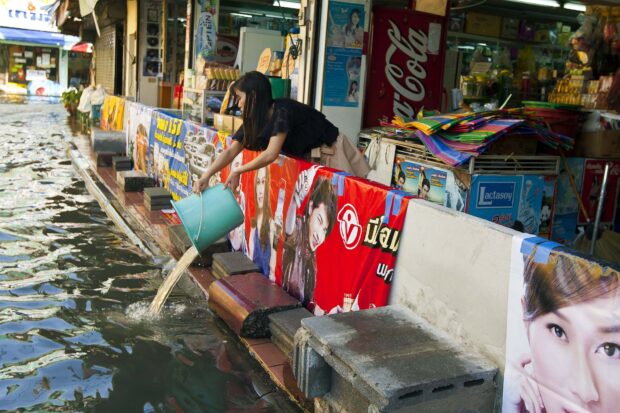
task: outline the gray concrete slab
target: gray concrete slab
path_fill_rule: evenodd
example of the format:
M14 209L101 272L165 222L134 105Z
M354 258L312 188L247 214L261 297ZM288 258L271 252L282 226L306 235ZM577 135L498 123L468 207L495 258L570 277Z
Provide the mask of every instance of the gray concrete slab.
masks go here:
M497 370L495 366L483 358L452 346L450 340L443 336L409 310L402 307L389 306L368 310L320 317L306 318L301 321L303 328L307 333L306 342L296 340L296 348L307 344L320 354L334 371L350 383L379 411L391 411L441 398L451 397L462 391L470 391L476 387L487 385L494 386L493 381ZM306 374L302 370L294 369L301 374Z
M304 307L298 308L269 315L270 328L271 332L271 340L287 357L291 361L293 356L294 342L294 337L297 331L301 326L301 320L309 317L313 317L313 314Z

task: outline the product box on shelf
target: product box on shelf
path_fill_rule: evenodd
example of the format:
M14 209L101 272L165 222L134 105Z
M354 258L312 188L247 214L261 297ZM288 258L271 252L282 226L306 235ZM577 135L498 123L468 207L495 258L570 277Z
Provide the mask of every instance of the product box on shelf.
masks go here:
M466 19L466 33L494 37L499 37L501 33L502 25L501 17L480 13L468 12Z
M229 115L222 114L216 113L214 116L214 120L213 124L214 128L219 131L232 132L234 131L233 125L234 119L233 121L233 116Z
M620 160L609 161L597 159L577 158L567 158L567 163L574 180L580 198L590 220L594 221L601 187L605 164L611 161L611 165L601 221L603 227L612 228L616 231L620 230L620 226L618 222L618 196L620 192ZM558 178L556 208L554 213L553 228L553 240L570 245L574 240L577 234L577 226L587 224L586 218L581 210L568 176L568 170L564 168Z
M574 154L579 157L606 158L615 158L620 159L620 130L604 130L600 131L583 133L575 140Z
M501 37L507 39L515 40L518 38L519 30L519 24L520 22L518 18L506 17L502 17L502 24Z
M443 168L431 165L426 165L407 158L406 156L396 154L394 165L394 172L392 178L392 186L410 193L421 198L457 211L464 211L466 207L468 191L469 191L469 175L456 172L447 167Z
M497 223L501 225L514 228L529 233L547 237L551 235L551 227L552 213L554 206L555 184L555 176L532 175L473 175L467 213Z
M243 121L242 117L238 116L235 116L233 119L233 131L235 132L242 126L243 122Z

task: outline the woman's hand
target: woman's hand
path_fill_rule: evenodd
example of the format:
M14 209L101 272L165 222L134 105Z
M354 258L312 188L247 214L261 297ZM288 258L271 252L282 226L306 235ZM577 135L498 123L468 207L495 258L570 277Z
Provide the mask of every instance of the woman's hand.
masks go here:
M229 175L224 185L225 188L229 188L234 192L236 191L239 185L240 177L240 173L236 170L232 170Z
M209 183L210 177L209 175L205 173L201 176L199 180L193 183L193 187L192 188L193 192L199 195L200 194L207 188Z
M518 366L510 366L510 371L507 370L507 375L511 376L504 382L510 382L512 389L511 394L508 398L515 411L519 411L519 406L523 405L528 412L533 413L541 413L545 411L544 407L537 383L533 379L529 373L525 370L525 366L531 363L531 355L527 354L523 354L518 361Z

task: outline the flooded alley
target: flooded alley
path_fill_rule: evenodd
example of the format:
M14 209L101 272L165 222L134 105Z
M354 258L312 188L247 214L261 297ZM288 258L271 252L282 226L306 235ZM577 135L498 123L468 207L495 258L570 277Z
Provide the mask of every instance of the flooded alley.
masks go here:
M296 412L296 407L268 381L262 370L237 340L222 329L220 322L207 310L204 298L192 301L178 293L171 296L158 319L146 317L148 306L161 282L161 264L132 246L101 210L94 198L90 196L65 153L72 134L63 105L41 101L13 102L0 100L0 412L46 411L141 412Z

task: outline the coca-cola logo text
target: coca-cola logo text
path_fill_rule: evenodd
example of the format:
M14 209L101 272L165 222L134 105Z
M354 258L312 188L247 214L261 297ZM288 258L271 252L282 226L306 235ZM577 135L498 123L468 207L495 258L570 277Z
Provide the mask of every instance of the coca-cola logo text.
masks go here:
M418 102L424 99L426 92L423 82L426 78L427 72L423 65L428 60L427 49L428 39L427 34L421 30L409 28L407 38L403 37L398 27L393 21L389 20L390 28L387 33L391 43L385 54L385 73L388 81L394 90L393 114L406 119L414 119L416 110L406 101ZM393 56L399 50L408 57L406 64L407 74L400 66L393 62Z

